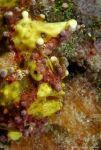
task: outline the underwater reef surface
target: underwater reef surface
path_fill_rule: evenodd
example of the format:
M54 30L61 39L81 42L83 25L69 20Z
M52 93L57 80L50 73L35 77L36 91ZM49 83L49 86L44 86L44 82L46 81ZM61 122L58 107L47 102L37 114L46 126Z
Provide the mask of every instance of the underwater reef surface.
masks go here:
M10 150L54 150L69 150L76 149L89 150L94 149L101 150L101 4L100 0L28 0L13 0L9 1L0 0L0 123L4 123L0 125L0 148L5 149L9 147ZM72 31L76 28L69 28L71 24L67 22L72 19L76 20L78 24L75 32ZM20 104L16 106L15 102ZM13 103L12 107L9 106ZM7 105L9 101L10 105ZM13 131L8 133L8 131Z

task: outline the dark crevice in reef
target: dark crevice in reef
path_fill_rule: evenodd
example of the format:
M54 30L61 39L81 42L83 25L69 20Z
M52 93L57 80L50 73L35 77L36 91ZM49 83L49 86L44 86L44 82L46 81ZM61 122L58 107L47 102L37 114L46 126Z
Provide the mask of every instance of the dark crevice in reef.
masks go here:
M70 75L74 76L78 74L83 74L87 71L86 70L84 66L80 66L76 63L78 62L71 62L69 65L68 69L70 74Z

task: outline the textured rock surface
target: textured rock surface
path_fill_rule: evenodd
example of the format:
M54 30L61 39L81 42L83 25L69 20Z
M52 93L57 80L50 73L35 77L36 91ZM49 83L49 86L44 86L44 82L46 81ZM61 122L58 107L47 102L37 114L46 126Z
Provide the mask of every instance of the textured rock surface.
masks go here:
M91 83L88 82L87 79L79 76L77 77L76 77L68 83L66 88L67 92L65 100L65 102L63 110L58 114L52 117L49 122L50 122L44 129L44 133L36 137L31 138L30 142L26 140L22 140L21 144L13 144L11 149L9 150L13 150L19 149L19 145L20 146L22 147L21 150L40 150L46 150L44 149L51 150L68 150L68 147L70 150L73 148L81 149L85 150L85 149L89 150L92 147L100 150L100 146L98 149L98 146L100 140L101 122L100 111L100 107L97 103L96 100L96 96L97 94L95 88L92 87Z
M5 11L11 11L17 16L12 18L15 20L13 22L6 18L7 25L0 22L0 39L1 40L2 33L6 30L10 30L12 25L19 20L20 15L23 10L27 9L33 18L40 20L40 14L45 14L45 19L50 22L54 22L66 20L73 18L77 19L78 23L78 28L77 32L70 36L68 32L67 39L58 49L60 53L68 59L66 63L69 68L69 77L65 81L67 85L66 88L66 96L63 110L59 113L55 115L50 119L48 124L44 127L44 131L41 135L38 131L38 135L31 138L25 139L18 143L12 143L10 150L68 150L72 150L75 145L75 150L81 150L81 147L83 147L82 150L89 150L94 149L101 150L101 38L101 0L29 0L31 1L25 0L20 0L17 8L0 8L0 21L2 20L4 15ZM53 39L47 46L47 50L46 48L44 52L50 54L50 51L48 47L53 48L57 50L58 41ZM7 51L12 50L12 47L6 47L3 43L3 47L0 47L0 51L3 52L2 48L5 49L7 48ZM65 9L62 7L64 2L68 4L68 7ZM9 60L7 60L6 65L9 61L12 56L8 56ZM26 96L31 98L29 92ZM0 62L3 62L4 59L0 59ZM11 41L7 40L7 44ZM7 111L5 109L5 114ZM5 35L8 37L8 34ZM33 95L33 92L30 94ZM1 43L4 41L0 41ZM20 60L21 58L17 59Z

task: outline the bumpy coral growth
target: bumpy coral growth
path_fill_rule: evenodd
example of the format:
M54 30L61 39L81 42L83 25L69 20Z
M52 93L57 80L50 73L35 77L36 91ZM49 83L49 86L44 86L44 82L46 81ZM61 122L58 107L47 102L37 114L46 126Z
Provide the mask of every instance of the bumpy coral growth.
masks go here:
M6 62L5 52L2 56L1 61L3 58L3 63L1 63L0 78L2 81L0 85L0 119L0 124L4 130L5 130L9 133L5 137L11 140L18 140L23 135L28 136L35 132L35 128L40 127L48 117L62 109L63 104L64 94L65 94L64 89L64 85L63 80L65 76L69 76L61 56L59 58L52 54L52 49L57 45L54 43L58 43L61 32L69 29L71 32L75 31L77 24L76 20L72 19L72 20L66 22L54 23L49 23L40 21L32 20L29 16L28 11L22 11L22 19L20 20L13 26L14 32L11 33L11 39L13 43L12 48L13 57L9 62L9 56L7 62L7 66L5 62ZM12 62L14 58L14 63ZM15 50L16 47L16 52Z
M36 44L42 45L43 44L52 37L57 37L62 31L67 29L70 28L71 28L71 30L75 31L75 30L77 26L77 22L73 19L67 22L51 23L44 22L33 20L35 21L31 20L28 16L28 14L25 10L22 15L23 15L23 19L19 21L17 25L15 27L15 32L16 30L15 37L13 39L14 42L16 47L21 50L28 49L28 48L32 49L36 47ZM41 35L44 34L44 39L42 39Z

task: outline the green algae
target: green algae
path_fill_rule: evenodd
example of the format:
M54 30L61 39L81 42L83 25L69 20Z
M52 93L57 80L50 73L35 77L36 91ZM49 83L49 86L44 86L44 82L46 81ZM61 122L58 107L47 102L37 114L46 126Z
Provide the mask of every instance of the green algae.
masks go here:
M9 139L14 140L12 141L17 141L18 140L22 137L22 133L17 131L9 131L8 134Z
M58 101L52 100L53 101L42 102L44 103L40 102L42 103L36 102L37 103L34 102L28 110L28 113L36 117L40 117L38 118L42 117L40 118L47 117L48 117L55 113L61 109L63 105L62 103Z
M3 105L4 106L12 103L12 101L18 102L20 100L21 86L19 83L20 82L14 82L14 83L7 85L6 85L0 90L2 97L0 99L0 105Z
M17 2L17 0L0 0L0 7L8 7L8 8L16 6Z

